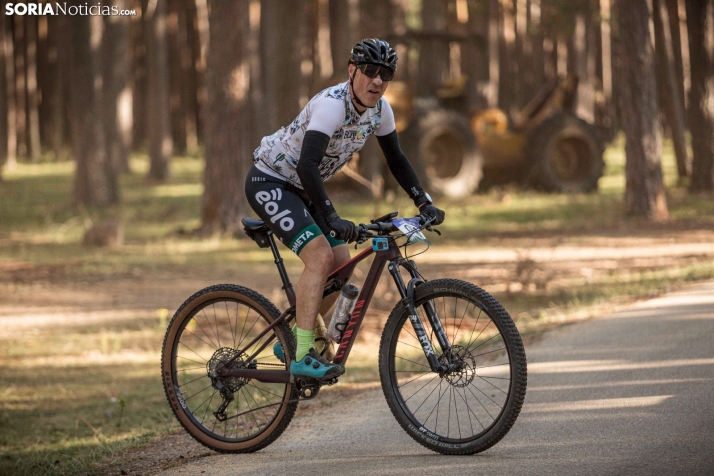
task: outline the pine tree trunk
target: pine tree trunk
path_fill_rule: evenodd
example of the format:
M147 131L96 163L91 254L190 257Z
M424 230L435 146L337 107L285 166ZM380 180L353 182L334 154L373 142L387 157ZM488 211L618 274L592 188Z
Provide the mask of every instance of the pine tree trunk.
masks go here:
M686 98L684 86L684 70L682 48L683 48L682 39L682 32L680 26L679 4L678 0L664 0L668 16L673 58L673 65L675 73L675 86L678 92L678 96L681 100L684 107Z
M131 129L132 101L129 74L129 26L129 18L120 16L104 16L104 25L102 61L103 85L103 120L107 153L109 161L118 172L129 172L129 150L131 142ZM108 5L123 8L124 3L120 0L105 0Z
M580 10L575 16L575 35L576 41L574 54L575 72L579 79L577 94L576 114L591 124L595 122L596 68L596 58L597 48L595 31L593 21L595 13L592 9L591 0L581 2Z
M168 56L167 21L167 0L158 0L150 2L146 12L145 20L148 28L147 55L148 96L146 102L148 145L150 162L149 179L157 181L164 181L168 178L169 170L169 161L173 148L173 142L171 132L170 91L170 80Z
M5 62L6 58L5 43L6 33L5 16L0 19L0 181L2 181L2 175L4 170L4 166L7 160L8 154L8 113L6 96L7 92L6 75L6 67Z
M356 42L362 38L357 38L357 30L355 18L357 15L348 0L330 0L329 5L330 37L330 44L332 60L333 73L333 77L342 78L346 78L346 73L349 53Z
M661 157L662 148L655 76L655 61L649 29L649 15L647 0L618 0L616 3L619 22L621 63L619 70L620 82L623 86L620 92L622 123L626 139L626 178L625 205L626 213L656 220L666 219L668 215L666 199L662 180Z
M679 178L683 178L689 175L687 154L685 138L685 122L683 101L679 95L679 91L675 84L676 79L673 63L672 45L669 27L668 13L661 0L653 0L653 18L655 38L656 65L659 96L661 107L673 141Z
M132 149L139 150L145 147L147 140L147 118L146 111L148 83L147 72L147 50L149 39L149 25L145 18L146 1L137 0L133 6L142 12L140 18L131 22L130 29L131 58L132 100L133 106L132 123Z
M71 58L70 77L71 121L74 153L77 163L74 194L76 202L89 206L102 206L119 202L117 177L106 152L102 116L101 61L99 48L93 45L101 44L103 21L101 16L76 16L65 22L72 45L70 53Z
M41 157L39 106L40 101L37 80L37 17L33 16L28 16L25 23L26 29L26 74L27 108L28 148L30 157L33 162L39 161Z
M198 143L197 128L196 75L194 57L194 45L192 41L193 23L193 16L196 10L187 8L185 1L181 1L178 10L178 25L177 40L180 57L181 73L183 79L180 90L181 98L181 102L183 106L183 126L185 133L186 149L192 152L196 150Z
M38 16L37 21L37 85L39 98L40 100L38 104L40 139L42 147L46 148L48 144L48 140L51 136L51 112L49 100L50 96L49 90L51 86L52 79L49 76L50 61L49 54L49 20L52 16Z
M195 0L196 14L196 25L195 32L197 37L196 42L197 48L195 54L197 55L195 60L196 68L196 75L197 115L198 120L197 129L199 142L205 142L204 132L205 130L205 110L207 101L206 70L206 57L208 45L209 33L208 8L207 0Z
M251 153L256 144L249 144L250 116L250 73L245 49L249 34L249 19L248 3L229 0L210 0L210 34L207 55L207 69L206 80L207 92L206 117L204 190L202 208L202 228L205 233L221 230L232 231L239 227L240 219L249 211L245 197L244 181L248 168L252 163ZM290 35L291 29L272 31L274 35ZM289 76L289 68L281 69L280 75Z
M17 112L15 88L14 59L14 44L11 29L11 25L12 17L3 17L0 20L2 21L5 28L4 46L5 56L4 60L5 88L0 93L6 100L6 109L7 131L6 142L7 146L5 160L4 159L5 170L11 170L15 168L17 161Z
M48 141L53 153L55 162L61 160L66 145L65 132L67 127L66 120L67 95L65 94L67 86L66 76L68 71L69 53L67 48L62 47L65 43L67 33L64 23L68 20L62 16L51 17L48 26L48 77L51 78L43 92L43 103L47 103L48 124L48 133L45 140Z
M518 65L516 59L515 40L516 36L515 23L515 7L514 0L504 0L500 5L499 54L499 78L498 103L499 107L508 113L512 112L519 105L515 102L516 86L516 81L518 77Z
M714 0L686 0L686 8L690 55L691 83L689 106L689 128L692 138L693 159L692 164L692 178L690 184L690 192L710 191L714 189L714 106L714 43L712 39L714 35Z
M384 34L391 31L392 8L391 1L375 0L360 0L359 21L359 39L368 38L378 38L385 39ZM386 165L378 145L376 138L369 138L359 154L358 173L374 184L373 190L377 192L375 198L381 198L385 181ZM349 53L354 45L350 45L347 50L337 53L342 58L348 58ZM341 71L345 71L347 61L344 61ZM363 192L362 185L357 185Z
M179 10L182 10L181 0L168 0L167 31L168 57L169 66L170 88L170 124L173 143L175 152L180 155L184 155L186 151L186 134L184 117L185 113L181 93L182 85L184 81L181 63L181 51L179 43L179 31L182 27L179 23Z
M442 79L449 70L449 49L448 44L444 39L432 38L420 41L419 66L419 80L417 86L417 93L421 95L434 95L442 85ZM431 33L442 32L446 31L446 22L447 0L423 0L421 14L423 31Z
M26 48L25 33L25 27L26 17L16 15L11 18L14 20L14 37L15 75L16 119L17 145L17 154L21 157L27 157L28 153L27 142L27 120L26 107L27 103L26 90L26 67L25 52Z
M266 126L271 133L284 126L288 126L298 113L300 108L299 97L299 89L301 76L300 53L300 40L293 34L294 30L295 17L303 17L305 2L294 2L292 8L287 8L283 0L261 0L261 22L260 27L262 72Z
M500 97L500 69L501 71L500 62L500 15L499 0L489 0L488 19L489 17L488 36L489 80L489 85L487 97L489 107L494 107L498 106Z

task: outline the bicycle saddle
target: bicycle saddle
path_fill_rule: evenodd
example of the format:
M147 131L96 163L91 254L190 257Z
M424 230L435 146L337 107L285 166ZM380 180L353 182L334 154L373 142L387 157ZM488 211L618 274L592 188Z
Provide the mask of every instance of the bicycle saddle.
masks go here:
M245 230L254 231L267 231L268 229L266 225L265 225L263 221L258 219L249 217L244 217L241 221L244 226Z

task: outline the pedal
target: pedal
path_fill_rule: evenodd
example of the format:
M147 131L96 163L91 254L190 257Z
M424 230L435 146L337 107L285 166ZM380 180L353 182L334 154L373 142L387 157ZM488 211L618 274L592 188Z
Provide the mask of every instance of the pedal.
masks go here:
M300 400L309 400L315 398L319 392L321 386L323 382L312 378L306 377L295 379L295 383L298 390L300 396Z

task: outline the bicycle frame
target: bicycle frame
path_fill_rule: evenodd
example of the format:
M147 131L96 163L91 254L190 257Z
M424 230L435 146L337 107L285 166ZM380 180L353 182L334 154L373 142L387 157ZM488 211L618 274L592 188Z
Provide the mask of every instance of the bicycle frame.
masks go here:
M441 363L437 360L422 322L414 307L414 290L417 285L423 283L412 261L403 258L394 238L389 237L388 250L376 251L370 246L328 276L323 294L323 298L340 291L350 278L357 264L373 254L376 254L336 352L334 363L345 365L384 268L389 263L388 269L394 280L403 301L408 310L410 320L431 367L434 372L442 373L448 370L448 366ZM284 284L283 288L291 306L263 331L236 353L238 354L217 371L221 377L231 377L252 378L262 382L279 383L288 383L292 380L289 370L237 369L227 369L231 362L260 340L272 329L284 321L290 323L295 317L295 295L271 233L269 238L275 261ZM430 302L425 306L427 315L443 353L450 349L450 343ZM271 337L249 356L245 360L249 362L262 352L275 338ZM401 266L408 270L411 276L410 281L405 285L399 267Z

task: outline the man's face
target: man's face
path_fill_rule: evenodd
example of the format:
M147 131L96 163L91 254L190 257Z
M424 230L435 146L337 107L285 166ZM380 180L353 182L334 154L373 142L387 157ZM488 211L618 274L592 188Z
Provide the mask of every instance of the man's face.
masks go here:
M362 102L370 108L375 106L386 90L389 83L389 81L382 81L382 80L379 74L375 78L371 78L366 75L358 68L353 64L349 64L349 74L351 78L354 75L353 87L356 94Z

